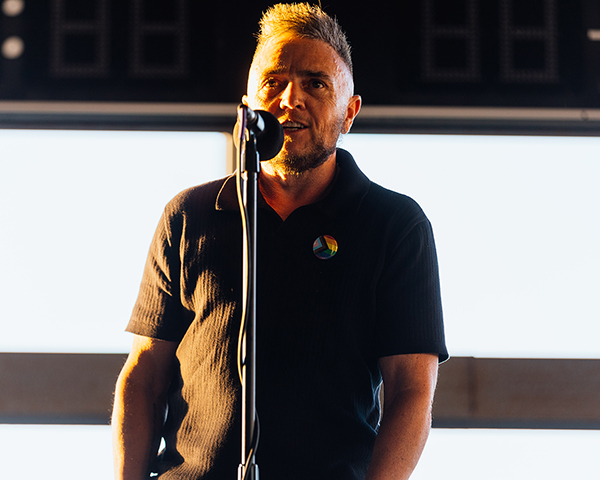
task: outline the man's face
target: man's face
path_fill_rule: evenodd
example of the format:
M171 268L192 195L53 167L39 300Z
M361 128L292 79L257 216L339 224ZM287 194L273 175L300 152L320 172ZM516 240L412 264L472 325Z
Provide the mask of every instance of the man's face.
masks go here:
M350 71L335 51L327 44L318 40L304 39L289 35L284 35L271 40L258 51L251 66L248 84L248 95L244 99L250 108L265 110L275 115L284 128L285 139L283 149L272 161L283 167L286 172L298 174L320 165L334 153L340 133L347 133L360 107L360 97L352 95L353 86Z

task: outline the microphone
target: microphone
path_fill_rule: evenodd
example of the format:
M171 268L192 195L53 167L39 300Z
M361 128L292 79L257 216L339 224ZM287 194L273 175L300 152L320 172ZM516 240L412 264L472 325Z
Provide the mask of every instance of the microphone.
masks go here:
M239 147L240 127L241 129L240 120L241 115L245 115L246 123L246 128L250 133L255 135L256 139L257 150L260 155L260 161L270 160L278 154L282 147L284 142L284 135L283 128L275 116L269 112L261 110L254 110L242 104L238 108L238 119L234 128L233 134L236 147Z

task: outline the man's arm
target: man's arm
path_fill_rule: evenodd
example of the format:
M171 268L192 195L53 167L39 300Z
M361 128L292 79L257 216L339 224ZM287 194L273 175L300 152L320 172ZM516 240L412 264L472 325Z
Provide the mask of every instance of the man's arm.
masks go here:
M431 410L437 378L438 364L438 356L430 354L410 354L384 357L379 360L384 384L384 398L383 415L366 480L408 480L416 466L426 442L431 424Z
M117 381L112 418L113 438L113 451L116 480L148 480L150 463L157 453L160 440L159 432L164 420L167 390L171 380L177 342L170 342L135 335L132 349Z

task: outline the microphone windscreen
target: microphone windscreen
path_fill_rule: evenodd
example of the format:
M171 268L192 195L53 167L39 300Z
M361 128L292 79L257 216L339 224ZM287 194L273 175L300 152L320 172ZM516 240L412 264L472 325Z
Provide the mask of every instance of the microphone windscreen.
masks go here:
M283 128L275 116L269 112L262 110L253 111L261 116L265 125L264 129L256 135L257 145L257 149L260 155L260 161L264 161L272 159L278 154L282 147L284 142L284 133ZM235 146L239 149L239 122L236 122L233 133Z
M284 132L282 126L274 115L269 112L261 110L254 111L260 115L265 123L265 127L263 132L257 136L257 149L260 155L260 160L263 161L269 160L275 157L280 151L283 146L284 140Z

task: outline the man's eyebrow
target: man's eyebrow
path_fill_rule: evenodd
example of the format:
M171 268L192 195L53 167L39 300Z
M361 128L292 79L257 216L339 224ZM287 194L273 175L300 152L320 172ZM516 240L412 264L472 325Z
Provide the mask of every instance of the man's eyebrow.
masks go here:
M330 79L332 76L323 71L313 70L307 70L309 69L296 72L298 76L305 77L325 79ZM284 74L289 72L289 68L283 66L272 68L263 72L263 76L275 75L279 75Z

